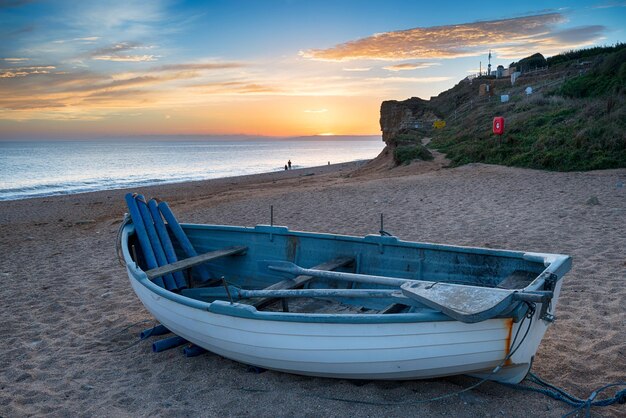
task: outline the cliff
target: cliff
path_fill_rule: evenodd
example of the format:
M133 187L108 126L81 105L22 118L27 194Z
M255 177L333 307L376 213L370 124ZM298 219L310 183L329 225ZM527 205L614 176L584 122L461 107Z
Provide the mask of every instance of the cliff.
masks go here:
M382 102L380 113L380 124L382 132L383 141L389 146L393 139L399 134L414 129L419 128L421 124L434 119L438 119L438 112L432 107L428 101L415 97L402 101L391 100Z
M409 151L416 155L421 143L423 138L431 138L429 148L446 153L454 165L479 162L564 171L626 167L626 44L619 44L612 47L599 47L569 52L548 58L545 66L523 71L513 85L510 77L500 78L490 77L465 78L452 88L427 101L416 97L401 101L392 100L381 103L380 124L387 154L393 154L396 164L408 161L399 157ZM498 138L492 134L492 121L495 116L503 116L505 120L505 134ZM520 62L543 59L541 55L535 54ZM434 123L437 119L445 121L445 127L435 128ZM503 101L501 96L508 96L508 101Z

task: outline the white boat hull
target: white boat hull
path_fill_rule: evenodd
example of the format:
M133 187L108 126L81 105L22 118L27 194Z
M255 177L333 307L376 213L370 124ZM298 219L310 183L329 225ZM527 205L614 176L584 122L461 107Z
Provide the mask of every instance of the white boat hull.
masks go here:
M470 374L496 381L518 383L525 377L556 307L563 276L571 267L571 258L561 255L517 252L398 241L397 237L367 236L363 238L290 231L283 227L258 226L254 228L204 225L186 225L186 231L202 253L247 243L246 256L225 259L211 264L214 274L228 276L242 287L268 287L277 278L274 274L258 270L258 262L265 259L294 260L304 257L309 265L315 265L341 255L351 255L362 272L408 279L460 280L468 276L478 281L495 276L498 281L514 270L530 271L534 278L524 289L531 291L542 290L549 278L553 296L547 309L540 303L534 303L531 318L524 318L522 306L507 317L497 317L474 323L455 321L439 312L418 310L394 314L330 314L257 311L253 306L219 300L210 302L183 296L165 289L152 282L130 254L129 239L135 230L131 223L122 230L121 247L132 287L147 310L162 324L174 333L207 350L235 361L268 369L303 375L355 379L422 379L461 374Z
M174 333L201 347L232 360L268 369L297 374L326 377L356 379L421 379L460 374L476 374L496 381L520 382L529 370L532 358L546 329L546 323L538 318L539 308L524 343L497 373L490 373L509 353L513 337L522 323L517 345L529 324L528 320L518 323L509 318L496 318L473 324L450 321L399 323L315 323L251 319L219 314L183 304L157 294L129 272L130 282L140 300L155 318Z

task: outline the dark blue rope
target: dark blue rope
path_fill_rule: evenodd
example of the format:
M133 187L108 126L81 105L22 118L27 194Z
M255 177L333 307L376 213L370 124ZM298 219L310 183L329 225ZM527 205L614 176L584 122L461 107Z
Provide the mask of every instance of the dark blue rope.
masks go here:
M626 382L611 383L593 391L586 399L582 399L570 394L563 389L559 388L554 385L547 382L530 371L526 380L540 387L536 387L520 384L511 384L503 383L504 385L512 388L540 393L567 404L575 408L563 416L564 418L572 415L584 409L585 411L585 416L590 416L590 411L591 407L596 407L609 406L617 403L622 404L626 403L626 388L616 392L614 396L599 400L595 400L598 395L603 391L609 388L619 386L626 386Z

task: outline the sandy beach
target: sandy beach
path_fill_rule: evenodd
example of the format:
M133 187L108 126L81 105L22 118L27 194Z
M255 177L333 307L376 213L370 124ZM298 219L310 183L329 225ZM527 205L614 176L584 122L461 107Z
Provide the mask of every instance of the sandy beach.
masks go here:
M210 353L186 359L178 349L154 354L149 341L138 341L138 332L155 322L138 301L115 254L116 233L125 210L123 189L85 194L0 202L1 295L0 314L0 417L37 416L251 416L561 416L573 408L539 394L517 391L490 381L469 392L442 401L422 404L419 400L457 391L474 383L475 379L459 376L423 381L348 381L298 376L270 371L255 373L243 365ZM364 168L361 162L233 178L134 189L169 202L181 222L210 223L250 226L269 223L270 205L274 205L274 222L292 229L358 235L378 232L380 212L385 214L385 229L404 240L567 254L574 257L573 269L565 276L555 322L548 331L534 360L534 373L580 397L605 384L626 379L626 169L589 172L559 173L476 164L447 169L439 158L432 162L415 164L395 170ZM593 409L594 415L617 416L626 414L626 405Z

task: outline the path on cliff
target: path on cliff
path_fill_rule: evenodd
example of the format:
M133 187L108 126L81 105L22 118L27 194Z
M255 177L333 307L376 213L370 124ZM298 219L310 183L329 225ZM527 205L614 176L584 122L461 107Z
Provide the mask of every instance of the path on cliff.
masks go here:
M430 149L429 150L435 158L431 161L415 160L406 165L397 165L394 160L393 153L393 148L387 145L376 158L373 159L364 166L357 169L349 175L350 177L371 176L380 178L389 177L395 177L421 174L433 171L437 171L449 166L450 162L443 153ZM421 138L422 145L426 146L430 143L431 138Z

